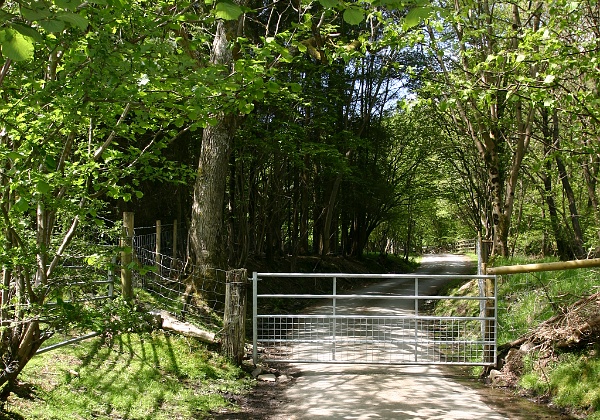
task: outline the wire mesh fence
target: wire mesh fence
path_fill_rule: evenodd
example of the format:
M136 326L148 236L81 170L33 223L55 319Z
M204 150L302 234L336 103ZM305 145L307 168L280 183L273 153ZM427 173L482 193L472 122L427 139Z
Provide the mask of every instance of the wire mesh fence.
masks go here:
M156 232L151 232L152 228L136 228L136 234L133 238L133 251L138 268L133 274L133 285L147 294L156 309L165 310L183 320L210 326L218 326L222 323L225 295L224 282L226 271L218 269L196 266L179 258L174 258L166 253L172 254L174 249L173 240L173 230L166 230L159 236ZM159 248L167 252L156 253L158 237L161 242ZM182 240L177 247L185 248L185 241Z

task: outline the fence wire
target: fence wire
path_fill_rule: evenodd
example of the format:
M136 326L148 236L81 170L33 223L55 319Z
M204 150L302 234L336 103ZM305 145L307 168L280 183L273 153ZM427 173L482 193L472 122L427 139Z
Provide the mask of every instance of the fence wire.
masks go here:
M225 297L224 282L226 271L213 268L199 267L164 253L156 254L156 233L149 233L142 235L136 235L133 239L134 258L141 268L133 273L133 285L147 293L151 297L156 309L165 310L185 321L189 321L211 326L219 326L222 322ZM167 248L168 252L172 252L172 248Z

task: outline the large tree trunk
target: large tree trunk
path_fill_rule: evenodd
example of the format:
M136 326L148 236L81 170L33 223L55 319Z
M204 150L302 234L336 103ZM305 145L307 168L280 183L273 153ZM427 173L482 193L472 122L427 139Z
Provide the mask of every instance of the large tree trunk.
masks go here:
M192 275L189 279L185 298L186 302L190 301L197 292L206 300L220 300L225 288L224 272L227 268L227 256L224 249L225 238L223 213L230 154L237 121L237 114L230 114L222 111L215 115L216 122L206 127L203 133L198 170L194 188L190 232L189 232L194 268ZM229 74L233 69L233 56L226 34L236 33L237 22L225 22L218 20L211 57L211 64L225 66Z
M216 117L217 122L206 127L203 132L198 171L194 187L190 236L190 240L195 264L207 268L226 269L226 259L223 248L223 213L226 183L228 172L228 165L233 136L236 128L236 116L221 112ZM228 25L218 20L211 58L213 64L231 66L233 62L233 56L228 44L227 33Z

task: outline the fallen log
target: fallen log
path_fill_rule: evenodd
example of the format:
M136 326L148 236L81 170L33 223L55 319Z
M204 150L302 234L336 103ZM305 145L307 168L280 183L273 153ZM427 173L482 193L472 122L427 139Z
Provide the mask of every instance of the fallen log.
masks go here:
M176 332L183 335L196 338L206 343L211 344L216 343L215 333L202 329L188 322L184 322L180 321L175 317L166 311L151 311L150 313L156 317L157 323L162 329Z

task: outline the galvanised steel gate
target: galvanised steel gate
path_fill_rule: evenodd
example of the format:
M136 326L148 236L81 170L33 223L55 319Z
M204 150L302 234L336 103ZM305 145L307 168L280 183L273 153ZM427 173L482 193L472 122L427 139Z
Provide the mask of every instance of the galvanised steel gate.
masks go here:
M396 364L412 364L495 365L497 356L496 337L497 326L496 281L495 276L427 275L407 275L385 274L379 275L337 274L255 273L253 278L253 359L255 364L259 362ZM337 294L338 279L381 279L380 285L367 288L355 294ZM461 296L441 296L430 294L430 289L441 283L458 279L464 280L465 286L461 288ZM267 293L275 281L287 282L290 290L301 281L309 282L314 294L280 293ZM453 310L442 316L432 316L427 309L433 301L458 301ZM290 308L288 299L311 299L316 304L299 314L281 308Z

